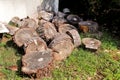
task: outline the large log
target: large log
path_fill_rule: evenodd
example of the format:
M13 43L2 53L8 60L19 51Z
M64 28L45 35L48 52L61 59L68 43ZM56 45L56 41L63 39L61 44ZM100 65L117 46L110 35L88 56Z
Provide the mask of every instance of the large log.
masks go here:
M74 48L73 44L71 40L71 37L68 35L63 33L61 34L57 34L53 40L49 45L49 49L50 47L55 53L54 54L55 60L64 60L65 59L70 55Z
M49 22L45 22L44 24L40 25L37 29L37 31L40 37L44 39L46 41L50 41L52 38L53 40L53 38L57 33L56 29L54 25L55 24L53 24Z
M21 28L28 28L26 27L36 29L38 26L35 20L31 18L23 18L25 19L20 19L22 20L18 22L18 26Z
M27 74L29 74L36 73L37 75L38 70L40 72L41 71L43 72L39 75L42 75L43 73L43 75L48 72L49 72L49 69L51 65L53 62L53 57L51 52L49 51L44 51L42 52L34 52L29 54L25 54L22 58L22 65L23 63L22 72L23 72ZM44 69L48 68L48 70L47 71Z
M77 30L73 29L66 32L68 33L66 34L70 35L73 41L72 41L74 45L74 47L79 47L81 44L81 39L79 34Z
M16 32L13 38L15 43L20 47L24 45L22 44L27 44L34 40L35 37L38 37L38 35L35 30L34 30L31 28L22 28L17 31Z
M72 25L68 24L63 24L59 26L58 27L58 32L63 33L65 33L70 30L74 29L78 30Z
M81 21L80 23L79 21L79 26L80 30L86 33L87 32L91 33L95 33L98 32L99 26L97 22L91 21Z
M35 52L42 52L47 50L47 45L45 41L39 37L35 38L34 38L33 42L29 43L27 46L26 48L25 46L25 53L28 54Z
M61 17L55 16L52 21L53 24L54 22L55 26L59 26L65 23L67 23L67 20L65 18Z

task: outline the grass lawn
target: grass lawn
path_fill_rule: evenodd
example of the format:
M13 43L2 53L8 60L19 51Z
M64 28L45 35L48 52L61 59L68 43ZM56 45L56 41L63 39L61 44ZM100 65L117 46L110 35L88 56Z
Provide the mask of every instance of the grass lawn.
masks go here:
M120 80L120 50L118 49L117 48L118 43L119 43L117 39L111 37L113 36L109 35L111 34L103 33L103 35L100 39L102 43L102 44L99 50L95 52L91 52L91 51L86 49L82 46L81 46L73 51L71 55L65 60L60 62L56 62L56 66L54 70L52 72L52 76L50 77L46 77L41 80ZM17 72L6 69L6 67L14 65L17 65L19 68L21 64L21 58L24 53L22 49L19 49L10 39L9 41L5 41L1 43L0 44L0 80L30 80L30 78L24 75L22 75L20 69ZM81 36L82 38L87 36Z

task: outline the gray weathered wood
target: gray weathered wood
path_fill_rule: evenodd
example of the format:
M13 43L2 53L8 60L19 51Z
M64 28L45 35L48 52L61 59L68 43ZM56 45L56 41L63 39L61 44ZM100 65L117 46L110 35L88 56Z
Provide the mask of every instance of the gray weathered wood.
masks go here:
M34 30L31 28L22 28L17 31L15 32L17 33L15 33L13 38L15 43L20 47L24 45L25 44L27 44L33 41L34 37L39 37L35 30Z
M49 45L48 47L52 49L54 52L55 61L56 60L64 60L65 59L70 55L74 48L73 44L71 40L71 37L68 35L64 33L60 34L57 34L53 40Z
M67 34L71 36L73 41L74 47L79 47L81 44L81 39L79 34L77 30L73 29L68 31L67 30Z
M53 57L50 51L44 51L42 52L34 52L29 54L25 54L22 58L22 64L23 64L22 68L22 72L27 73L25 74L30 74L34 73L38 74L37 73L39 70L43 72L40 74L44 74L44 69L51 67L49 66L51 62L52 64L53 58ZM47 72L46 69L45 71Z
M42 52L47 50L47 45L45 41L39 37L35 38L34 39L31 43L30 43L27 45L28 46L24 48L25 52L25 54L29 54L35 52Z

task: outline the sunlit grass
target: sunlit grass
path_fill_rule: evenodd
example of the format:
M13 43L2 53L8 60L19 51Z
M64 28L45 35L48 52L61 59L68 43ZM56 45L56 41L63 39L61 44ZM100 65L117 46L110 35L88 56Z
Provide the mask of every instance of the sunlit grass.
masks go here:
M119 80L120 78L120 52L117 48L118 40L114 38L113 38L109 35L110 34L104 33L102 37L99 39L102 43L101 47L100 48L97 52L92 52L86 49L81 45L78 49L75 49L69 57L65 60L60 62L56 62L56 66L54 70L52 72L52 76L48 78L48 77L43 78L43 80L85 80L89 79L94 80ZM29 80L30 78L20 74L21 71L16 72L12 71L6 69L6 67L13 65L17 65L19 68L21 64L21 57L23 53L21 49L20 49L11 41L10 41L6 43L0 43L0 73L2 73L6 76L2 77L0 75L0 79L3 80ZM84 36L81 37L84 38Z

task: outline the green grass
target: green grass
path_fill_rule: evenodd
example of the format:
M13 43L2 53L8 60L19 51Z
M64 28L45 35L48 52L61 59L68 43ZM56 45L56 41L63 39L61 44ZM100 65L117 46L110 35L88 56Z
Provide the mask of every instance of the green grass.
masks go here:
M52 72L52 76L48 78L48 77L43 78L43 80L120 80L120 52L117 48L118 40L114 38L113 38L108 34L104 33L102 38L99 39L103 42L102 43L101 48L96 52L92 52L88 50L83 48L83 46L81 46L77 49L75 49L69 57L65 60L60 62L56 62L56 66L54 70ZM16 48L16 46L15 44L11 42L6 42L8 43L0 43L0 63L1 67L0 68L0 72L4 74L5 75L4 77L0 76L0 79L3 80L29 80L30 78L20 74L21 71L16 72L12 71L6 69L6 67L13 65L17 65L20 66L21 64L21 57L23 53L24 52L20 49ZM84 37L86 36L82 36L82 38Z

